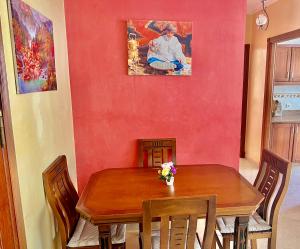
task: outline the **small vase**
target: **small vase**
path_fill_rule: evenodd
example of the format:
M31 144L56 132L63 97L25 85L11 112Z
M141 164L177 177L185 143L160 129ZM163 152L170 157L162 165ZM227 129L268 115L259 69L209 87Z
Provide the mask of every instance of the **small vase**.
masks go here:
M170 181L167 181L166 179L166 184L169 186L173 186L174 182L174 177L172 177L171 176Z

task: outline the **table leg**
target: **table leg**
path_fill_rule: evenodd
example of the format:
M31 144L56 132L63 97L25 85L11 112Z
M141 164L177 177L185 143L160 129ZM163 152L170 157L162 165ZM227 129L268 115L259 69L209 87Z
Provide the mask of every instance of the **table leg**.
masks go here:
M112 249L111 239L111 235L110 224L100 224L102 225L98 225L99 237L99 249Z
M235 221L234 238L234 249L247 249L248 235L248 227L249 217L236 217Z

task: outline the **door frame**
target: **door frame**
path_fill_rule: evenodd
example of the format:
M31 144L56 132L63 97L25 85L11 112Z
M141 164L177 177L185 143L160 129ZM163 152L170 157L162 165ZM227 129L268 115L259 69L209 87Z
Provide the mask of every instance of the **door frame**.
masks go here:
M241 123L240 142L240 158L245 158L245 146L246 134L247 116L247 112L248 92L248 84L249 72L250 52L250 44L245 44L244 49L244 56L243 83L243 87L242 106Z
M276 43L282 42L300 37L300 29L298 29L293 31L289 32L276 36L267 39L267 48L266 65L265 84L264 99L263 104L264 102L263 113L262 133L261 140L261 153L264 148L270 148L271 126L271 110L272 106L273 82L274 63L275 55L275 47Z
M25 234L25 230L23 214L21 202L21 198L19 184L15 151L15 148L13 136L12 122L9 95L8 84L7 80L5 59L3 43L2 35L1 20L0 22L0 87L0 99L2 107L3 119L5 134L5 141L4 158L6 159L6 163L4 165L7 181L6 185L9 191L9 195L8 199L11 212L11 218L14 224L14 228L13 229L15 233L14 236L16 244L20 249L26 249L27 247Z

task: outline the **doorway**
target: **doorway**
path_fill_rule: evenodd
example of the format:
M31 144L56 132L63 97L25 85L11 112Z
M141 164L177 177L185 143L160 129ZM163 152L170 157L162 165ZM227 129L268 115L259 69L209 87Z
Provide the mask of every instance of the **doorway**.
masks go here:
M262 136L262 148L268 148L277 154L292 162L300 162L300 29L268 39L267 54L267 65L264 106Z
M0 194L0 249L11 249L26 248L26 244L24 226L21 205L18 181L17 172L12 129L10 111L7 82L2 35L1 22L0 25Z

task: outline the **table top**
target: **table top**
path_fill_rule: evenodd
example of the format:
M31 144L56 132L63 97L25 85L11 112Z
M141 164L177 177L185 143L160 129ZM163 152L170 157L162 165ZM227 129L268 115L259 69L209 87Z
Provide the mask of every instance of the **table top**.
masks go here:
M142 219L142 200L168 197L175 197L213 195L217 195L217 215L225 215L246 216L252 214L256 209L263 199L263 195L259 192L244 178L236 171L232 168L220 165L210 164L212 165L186 165L176 166L178 172L175 176L174 186L168 186L158 178L157 169L149 168L129 168L107 169L93 174L90 178L77 203L76 209L81 215L95 224L121 222L140 222Z

